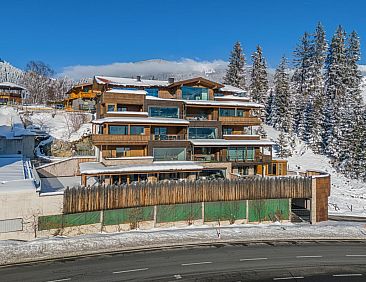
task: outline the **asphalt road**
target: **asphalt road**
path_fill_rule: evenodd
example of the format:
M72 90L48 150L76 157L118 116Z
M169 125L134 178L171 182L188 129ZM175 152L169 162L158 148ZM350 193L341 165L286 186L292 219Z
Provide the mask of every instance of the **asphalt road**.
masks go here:
M129 280L142 281L250 281L366 281L366 241L359 242L300 242L295 244L291 243L219 244L212 246L202 246L152 251L106 254L101 255L19 265L0 268L0 281L27 281L48 282L77 281L125 281Z

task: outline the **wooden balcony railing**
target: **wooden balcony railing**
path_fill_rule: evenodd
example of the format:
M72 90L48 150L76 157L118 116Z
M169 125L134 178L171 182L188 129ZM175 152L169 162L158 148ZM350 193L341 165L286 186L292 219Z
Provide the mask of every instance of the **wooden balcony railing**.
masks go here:
M91 99L95 98L96 94L90 91L91 92L85 92L75 93L71 93L69 97L69 98L74 99L82 98L87 99Z
M151 136L147 135L124 135L104 134L93 134L92 137L92 141L94 145L105 145L112 144L110 145L117 144L125 144L136 145L147 144Z
M251 126L260 125L261 123L261 119L257 117L232 117L220 116L219 119L220 123L221 121L223 125L246 125Z
M186 140L186 135L182 134L166 134L154 135L155 134L151 135L151 140L154 141L169 141L182 140Z
M251 163L255 162L259 163L263 162L264 163L271 162L272 159L270 155L262 155L257 156L256 155L254 159L248 159L236 158L227 156L212 154L196 154L192 155L192 161L209 162L246 162Z

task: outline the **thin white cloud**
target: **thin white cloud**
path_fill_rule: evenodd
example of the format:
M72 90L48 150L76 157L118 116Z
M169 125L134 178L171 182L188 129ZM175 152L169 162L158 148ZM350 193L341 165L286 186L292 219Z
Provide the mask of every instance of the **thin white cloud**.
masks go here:
M170 76L174 76L177 78L188 77L196 75L201 75L213 77L218 77L221 79L227 68L227 62L222 60L204 61L198 61L190 59L182 59L178 61L154 60L150 60L135 62L114 63L106 65L80 65L65 67L60 76L66 76L76 80L81 78L92 77L96 75L135 77L140 74L142 77L149 78L153 77L162 79Z

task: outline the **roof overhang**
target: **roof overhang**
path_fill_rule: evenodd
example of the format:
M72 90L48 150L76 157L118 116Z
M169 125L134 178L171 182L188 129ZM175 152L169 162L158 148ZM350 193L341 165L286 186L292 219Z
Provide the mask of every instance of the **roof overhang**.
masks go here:
M90 162L80 163L80 173L83 175L109 174L120 174L124 173L128 174L135 173L168 172L185 171L185 172L194 171L201 171L204 167L195 162L187 161L167 161L165 162L155 162L146 164L132 165L106 166L99 162Z

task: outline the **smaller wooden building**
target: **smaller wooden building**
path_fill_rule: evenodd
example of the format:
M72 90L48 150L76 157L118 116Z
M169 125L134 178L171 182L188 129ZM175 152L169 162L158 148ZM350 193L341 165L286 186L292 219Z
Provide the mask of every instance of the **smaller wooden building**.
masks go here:
M10 82L4 82L0 83L0 104L4 105L13 104L21 104L24 97L27 91L28 90L24 87Z

